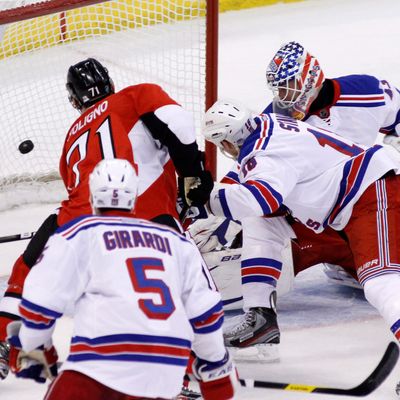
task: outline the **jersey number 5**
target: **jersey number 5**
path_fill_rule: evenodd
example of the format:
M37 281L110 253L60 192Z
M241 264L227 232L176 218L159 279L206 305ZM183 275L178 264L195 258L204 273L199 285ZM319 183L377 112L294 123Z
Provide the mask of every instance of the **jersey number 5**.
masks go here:
M153 293L158 294L161 300L160 304L156 304L153 300L147 299L139 299L138 301L139 307L148 318L153 319L164 320L168 319L175 310L175 306L169 288L163 280L159 279L151 279L146 276L146 271L164 271L165 269L161 259L153 258L130 258L126 260L127 269L134 289L137 293Z

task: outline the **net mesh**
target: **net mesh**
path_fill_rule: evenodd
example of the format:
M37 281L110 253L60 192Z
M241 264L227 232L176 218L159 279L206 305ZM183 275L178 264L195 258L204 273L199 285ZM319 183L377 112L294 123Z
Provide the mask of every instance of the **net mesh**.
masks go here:
M0 73L1 79L0 102L0 209L27 202L60 200L65 194L60 183L58 171L59 158L66 132L78 115L69 103L65 86L66 73L69 66L88 57L94 57L106 66L118 90L130 85L145 82L158 83L172 97L194 114L198 129L205 104L206 30L206 2L202 0L114 0L0 26ZM20 143L31 140L34 146L30 152L23 154L19 151ZM36 3L33 1L9 2L2 4L5 8ZM51 195L50 182L55 184L57 194ZM37 198L38 188L42 193L44 187L44 194ZM204 146L199 137L200 147Z

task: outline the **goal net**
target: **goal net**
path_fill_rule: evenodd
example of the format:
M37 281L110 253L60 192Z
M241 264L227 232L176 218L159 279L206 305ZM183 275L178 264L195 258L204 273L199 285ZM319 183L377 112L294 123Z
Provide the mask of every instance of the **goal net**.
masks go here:
M66 74L70 65L92 56L106 66L118 90L130 85L146 82L156 83L187 109L193 112L198 133L202 116L206 108L212 104L216 96L216 25L217 5L215 0L121 0L107 1L85 0L50 0L41 2L35 1L4 1L0 3L0 56L0 74L2 81L0 92L0 210L29 202L48 202L59 201L66 195L58 173L58 164L64 139L68 129L78 115L69 103L65 86ZM34 146L25 146L26 153L21 153L20 144L29 140ZM215 168L215 155L208 154L209 167ZM200 147L204 149L204 144L199 136Z

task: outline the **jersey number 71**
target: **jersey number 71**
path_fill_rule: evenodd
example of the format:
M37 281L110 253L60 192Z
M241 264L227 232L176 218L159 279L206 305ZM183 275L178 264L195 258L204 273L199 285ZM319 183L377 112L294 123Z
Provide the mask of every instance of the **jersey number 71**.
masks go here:
M85 159L87 155L88 143L90 132L90 130L87 130L80 135L73 143L69 149L66 156L66 161L68 165L70 163L71 155L77 150L79 155L79 159L74 163L71 169L75 176L75 181L73 187L77 187L80 182L80 175L79 164ZM113 143L110 117L107 117L96 130L96 134L98 135L100 145L100 149L103 159L111 159L116 157Z

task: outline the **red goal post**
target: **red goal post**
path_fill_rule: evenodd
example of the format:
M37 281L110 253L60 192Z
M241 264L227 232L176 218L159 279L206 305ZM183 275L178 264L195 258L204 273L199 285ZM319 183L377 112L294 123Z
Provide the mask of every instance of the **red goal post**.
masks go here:
M200 134L200 126L203 113L217 99L218 9L218 0L66 0L28 1L4 1L11 6L0 11L0 74L2 81L0 92L0 210L28 202L48 202L57 201L66 195L58 175L58 163L65 135L69 127L78 115L68 102L65 86L66 73L69 66L88 57L96 57L108 68L118 90L129 85L145 82L158 83L174 98L194 114L200 147L206 150L207 166L216 174L216 148L204 143ZM19 150L20 144L28 140L33 143L33 149L23 154Z

